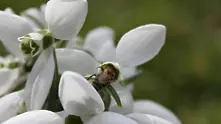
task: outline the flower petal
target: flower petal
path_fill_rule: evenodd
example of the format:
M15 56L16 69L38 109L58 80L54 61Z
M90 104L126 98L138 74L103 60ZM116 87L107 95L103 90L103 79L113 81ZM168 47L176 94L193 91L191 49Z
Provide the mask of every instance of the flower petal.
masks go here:
M69 114L65 111L62 111L55 113L58 114L61 118L65 120L65 119L68 115Z
M17 78L19 74L19 70L18 68L14 69L13 69L4 68L0 69L0 81L1 79L0 86L0 96L1 96L6 93L10 91L8 90L12 89L10 88L14 86L16 82L15 81Z
M125 86L125 89L123 90L121 90L117 92L120 98L122 104L122 108L119 108L114 99L112 98L110 107L109 109L110 111L122 114L128 114L133 112L133 98L131 93Z
M104 43L100 49L99 49L97 54L94 54L94 56L96 59L97 60L102 62L113 61L116 53L116 49L113 43L113 41L109 41L109 42Z
M84 47L83 47L84 49L89 51L90 52L94 55L96 55L100 52L99 51L106 42L114 42L112 41L114 37L114 32L111 28L104 26L103 27L99 27L92 30L88 33L85 39Z
M5 9L4 12L11 14L15 14L16 13L12 10L13 9L9 7Z
M104 109L104 104L100 96L91 84L83 77L77 73L68 71L64 72L61 78L59 86L59 94L60 100L63 106L64 110L68 113L72 115L82 116L83 115L94 115L99 113L103 111Z
M137 67L125 67L121 66L120 70L123 77L125 79L131 78L140 74L142 71L137 69Z
M16 116L4 122L3 124L64 124L64 120L59 116L57 114L50 111L44 110L36 110L34 111L30 111Z
M115 113L111 112L102 112L104 113L95 116L87 122L85 123L88 124L139 124L137 123L133 120L129 118L127 118L127 117L120 114Z
M119 82L116 82L111 85L113 86L116 91L117 89L117 92L124 91L128 91L133 92L134 88L134 84L133 83L129 83L125 86L123 85Z
M48 60L52 53L52 47L49 47L49 48L43 51L43 53L41 53L34 65L31 72L28 76L25 87L25 101L27 109L28 110L30 110L31 106L30 103L31 105L31 95L34 83L37 77L42 70L43 69L45 68L48 62Z
M156 24L151 24L147 25L141 26L130 31L125 34L120 40L116 49L116 56L115 60L121 64L119 65L133 66L137 66L142 64L150 60L155 56L157 55L161 48L164 44L165 40L166 29L165 26Z
M45 10L45 19L48 24L49 28L49 29L52 33L52 35L56 38L64 40L70 40L74 38L79 32L82 27L84 22L86 18L88 9L87 0L50 0L47 4Z
M148 100L139 100L134 102L134 112L142 113L146 114L150 114L156 116L157 116L164 119L169 121L175 124L181 124L180 120L169 110L161 105L155 102Z
M26 9L23 13L27 14L31 16L42 24L43 24L43 21L40 14L41 14L39 9L37 8L30 8Z
M56 53L58 61L58 64L59 72L62 73L65 71L72 71L82 74L80 75L94 74L98 72L97 68L99 65L99 64L95 59L85 52L83 51L71 49L56 49Z
M7 120L12 117L17 115L17 113L19 110L19 103L23 100L21 94L22 96L23 91L22 89L22 91L18 91L18 92L11 93L1 98L0 99L0 123L1 123L6 120Z
M66 48L73 49L77 49L82 50L83 48L82 49L83 45L82 47L83 43L83 38L79 36L76 36L75 38L69 41L67 41Z
M22 36L33 31L31 27L27 21L20 17L16 15L0 11L0 39L8 50L14 55L17 57L20 57L18 58L23 59L23 55L20 51L19 46L19 40L18 42L17 38Z
M45 101L47 97L51 87L54 74L54 70L55 68L53 55L51 55L49 60L47 64L44 69L40 72L35 81L33 87L31 97L31 110L36 110L41 109L44 104Z
M156 116L151 115L147 114L135 113L133 113L126 116L134 120L139 124L174 124L168 121L163 119Z

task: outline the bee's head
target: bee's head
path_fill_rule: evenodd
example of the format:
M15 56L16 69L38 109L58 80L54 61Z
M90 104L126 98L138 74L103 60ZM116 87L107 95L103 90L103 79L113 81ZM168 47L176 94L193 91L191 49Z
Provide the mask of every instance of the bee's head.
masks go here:
M109 76L111 80L117 80L120 74L120 67L118 63L110 62L106 62L104 63L99 67L100 69L100 73L103 73Z

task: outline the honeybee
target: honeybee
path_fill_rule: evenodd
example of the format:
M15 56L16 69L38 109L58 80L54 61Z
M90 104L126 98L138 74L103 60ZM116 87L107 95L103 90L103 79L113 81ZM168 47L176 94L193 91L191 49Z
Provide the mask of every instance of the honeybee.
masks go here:
M98 74L95 74L89 77L89 79L93 77L94 77L94 81L93 79L92 84L94 86L97 91L98 91L109 85L117 80L120 74L120 68L118 64L116 63L110 62L106 62L104 63L99 67L97 68L99 69Z
M98 91L109 85L117 80L120 74L120 68L118 64L116 63L110 62L106 62L104 63L100 66L98 68L98 74L94 74L88 77L86 77L87 80L94 79L92 82L92 84L95 88Z
M94 87L100 95L102 99L106 99L107 101L104 100L105 106L105 110L108 110L110 104L110 95L111 97L112 95L119 107L122 107L121 101L117 93L113 87L112 88L111 84L118 80L120 73L120 68L118 64L117 63L109 62L105 62L99 67L97 68L99 69L98 74L94 74L87 78L87 80L90 80L91 78L95 79L92 81L93 88ZM108 98L109 100L107 100Z

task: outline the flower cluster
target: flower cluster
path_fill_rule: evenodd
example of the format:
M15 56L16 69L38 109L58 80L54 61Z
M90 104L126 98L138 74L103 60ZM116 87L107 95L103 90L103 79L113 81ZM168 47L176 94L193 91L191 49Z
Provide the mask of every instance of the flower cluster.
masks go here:
M0 87L0 122L4 124L18 124L22 123L41 124L63 124L71 117L77 118L81 123L92 124L181 124L180 120L169 110L155 102L148 100L133 100L132 94L133 88L132 79L143 72L136 67L147 62L157 55L164 44L165 40L166 30L165 26L158 24L149 24L143 25L131 30L123 35L116 46L114 44L114 31L110 28L105 26L96 28L88 33L85 38L81 38L78 34L83 25L87 15L88 9L88 4L86 0L51 0L39 8L31 8L23 12L19 15L15 14L10 8L0 12L0 39L11 54L11 57L4 57L0 58L0 78L1 82Z

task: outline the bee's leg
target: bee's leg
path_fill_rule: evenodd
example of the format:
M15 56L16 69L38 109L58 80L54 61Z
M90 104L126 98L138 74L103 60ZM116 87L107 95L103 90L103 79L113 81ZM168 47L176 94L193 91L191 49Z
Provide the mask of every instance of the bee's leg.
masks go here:
M84 77L88 80L89 80L94 76L96 76L96 74L93 74L88 77Z

